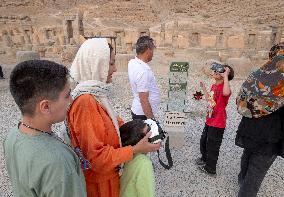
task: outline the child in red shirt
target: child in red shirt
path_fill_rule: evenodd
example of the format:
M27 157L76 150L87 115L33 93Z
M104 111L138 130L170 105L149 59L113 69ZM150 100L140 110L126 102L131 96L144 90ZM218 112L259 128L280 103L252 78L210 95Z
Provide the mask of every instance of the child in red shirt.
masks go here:
M208 102L207 114L206 119L205 126L202 133L200 141L200 146L201 158L196 159L196 163L200 170L210 175L216 175L216 166L219 154L219 150L222 142L224 132L226 125L226 108L231 92L229 81L233 79L234 75L234 71L230 66L226 65L222 65L218 63L214 62L211 64L212 76L215 80L215 84L212 84L210 92L208 93L203 82L200 82L200 85L205 95L205 97Z

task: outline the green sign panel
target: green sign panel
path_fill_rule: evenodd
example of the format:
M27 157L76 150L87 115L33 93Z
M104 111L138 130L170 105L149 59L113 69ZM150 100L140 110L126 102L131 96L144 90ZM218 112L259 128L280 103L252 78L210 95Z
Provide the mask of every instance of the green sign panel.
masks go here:
M187 62L173 62L170 64L169 81L168 96L167 111L173 111L184 112L185 108L185 104L187 97L187 81L188 75L189 63Z

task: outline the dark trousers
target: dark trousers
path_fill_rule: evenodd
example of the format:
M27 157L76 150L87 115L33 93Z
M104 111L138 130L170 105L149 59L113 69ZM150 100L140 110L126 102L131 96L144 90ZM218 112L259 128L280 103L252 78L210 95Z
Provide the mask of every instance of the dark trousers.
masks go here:
M244 149L243 154L241 158L241 170L238 176L238 181L240 185L240 189L238 195L238 197L253 197L257 196L257 193L266 174L270 167L276 159L277 155L273 154L268 154L264 155L257 153L255 153L247 149Z
M134 114L131 110L132 119L134 120L137 119L145 120L148 118L144 115L138 115Z
M220 128L209 126L205 124L202 135L201 134L200 145L200 151L202 156L202 160L206 162L205 168L208 172L215 173L216 173L216 167L218 159L220 147L222 142L224 132L225 128Z

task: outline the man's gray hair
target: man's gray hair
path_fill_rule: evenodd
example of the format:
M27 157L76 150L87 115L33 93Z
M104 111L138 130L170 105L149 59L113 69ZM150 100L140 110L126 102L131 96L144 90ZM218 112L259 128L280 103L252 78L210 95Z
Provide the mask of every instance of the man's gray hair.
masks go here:
M151 37L147 36L142 36L137 40L136 45L136 52L137 54L141 54L145 52L147 49L151 49L155 48L154 41Z

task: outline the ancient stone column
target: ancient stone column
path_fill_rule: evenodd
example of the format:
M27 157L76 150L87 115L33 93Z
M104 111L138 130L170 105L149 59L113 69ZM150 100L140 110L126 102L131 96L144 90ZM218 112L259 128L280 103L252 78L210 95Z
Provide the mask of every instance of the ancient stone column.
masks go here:
M164 47L165 41L165 24L164 23L162 24L161 25L160 40L160 47Z
M13 43L11 38L7 31L5 29L2 33L4 42L7 47L12 47Z

